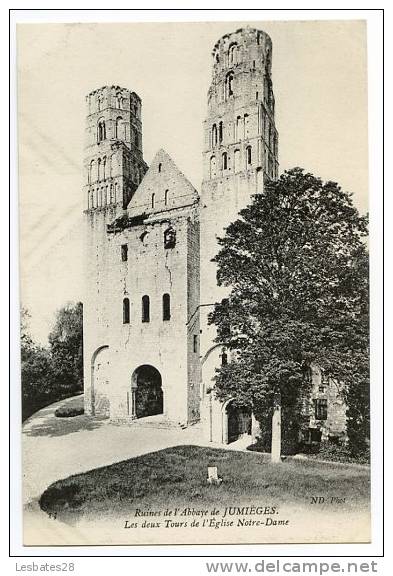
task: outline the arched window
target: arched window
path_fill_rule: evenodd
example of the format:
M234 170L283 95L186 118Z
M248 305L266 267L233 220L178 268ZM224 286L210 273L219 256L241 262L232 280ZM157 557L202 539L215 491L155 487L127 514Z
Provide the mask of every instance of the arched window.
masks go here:
M115 127L115 137L116 139L120 139L121 137L121 127L122 117L118 117L116 118Z
M121 109L122 99L120 94L117 94L116 97L116 105L117 109Z
M105 180L107 175L106 174L106 156L104 156L104 158L102 160L102 174L103 180Z
M165 192L164 201L166 207L168 203L169 192L168 188L166 191L165 189Z
M142 298L142 322L150 322L150 300L148 295L144 295Z
M218 137L219 143L221 144L223 140L223 123L221 120L219 124Z
M164 232L164 248L167 249L174 248L176 244L176 231L174 228L170 227Z
M227 152L224 152L222 155L222 166L223 170L227 170L228 166L228 156Z
M233 95L233 87L234 79L233 72L229 72L226 77L225 83L226 89L226 96L227 98L232 95Z
M123 301L123 324L129 324L130 322L130 303L128 298L124 298Z
M237 44L232 44L229 49L229 64L236 64L237 62Z
M248 137L249 123L249 116L248 114L244 114L244 136L245 138Z
M250 146L249 145L246 149L247 166L252 164L252 147Z
M154 210L155 206L155 194L154 192L151 196L151 208L153 208Z
M242 118L239 116L237 116L236 125L236 139L238 142L241 138L241 132Z
M98 123L97 139L98 143L99 143L106 139L106 131L105 122L102 118Z
M170 305L170 295L166 293L167 294L164 294L162 298L163 314L163 320L165 321L169 321L171 316Z
M93 159L90 163L89 170L89 183L92 184L90 183L94 182L95 174L95 162Z
M113 189L113 184L111 184L110 187L110 204L112 204L114 200Z
M97 163L97 180L100 181L101 177L101 160L102 159L98 158Z
M215 147L217 146L217 128L216 124L213 124L212 131L212 146Z
M212 156L210 159L210 178L212 178L216 177L216 160L215 156Z
M235 173L239 172L240 170L240 150L238 149L236 149L234 153L234 169Z
M225 350L224 350L221 355L221 362L222 366L224 366L228 364L228 356Z

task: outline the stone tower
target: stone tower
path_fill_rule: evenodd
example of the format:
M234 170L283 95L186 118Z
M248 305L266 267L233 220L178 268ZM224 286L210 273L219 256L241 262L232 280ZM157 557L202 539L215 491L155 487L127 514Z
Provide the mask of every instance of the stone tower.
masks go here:
M85 209L103 208L116 205L125 209L128 203L146 171L146 166L143 160L142 145L141 100L136 94L118 86L102 87L92 92L86 97L87 117L85 137L85 159L84 163L85 181Z
M125 215L127 206L147 170L147 166L143 159L142 144L141 101L137 94L126 89L115 86L106 86L92 92L86 96L86 117L83 190L85 206L85 230L84 253L85 292L84 301L84 357L85 403L86 413L91 413L91 400L89 392L89 384L91 380L92 350L100 349L101 343L106 341L106 332L110 323L110 293L111 255L107 232L107 226L120 216Z
M211 386L215 368L222 360L222 349L214 343L215 331L213 326L208 326L207 317L214 304L226 296L226 289L217 286L216 265L210 261L218 252L217 237L222 236L227 225L236 219L239 211L250 203L253 194L262 193L265 180L278 177L278 135L274 121L275 105L271 75L272 59L272 41L265 32L247 27L223 36L215 45L212 52L213 64L212 82L208 92L208 105L207 118L204 124L203 177L201 193L200 225L201 237L201 319L202 397Z

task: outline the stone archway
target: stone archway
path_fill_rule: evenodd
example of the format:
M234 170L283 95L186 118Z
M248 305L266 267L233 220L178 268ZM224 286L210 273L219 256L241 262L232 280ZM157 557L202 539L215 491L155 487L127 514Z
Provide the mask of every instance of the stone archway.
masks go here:
M109 387L109 369L110 365L109 356L109 347L106 345L100 347L93 353L91 363L91 376L92 415L109 416L110 412Z
M235 406L233 399L227 401L223 406L223 442L227 444L234 442L244 435L251 435L252 429L252 415L251 408L244 406Z
M162 380L160 372L153 366L145 364L138 367L134 372L132 376L132 415L136 418L142 418L155 415L163 414L164 408L164 402L162 386Z

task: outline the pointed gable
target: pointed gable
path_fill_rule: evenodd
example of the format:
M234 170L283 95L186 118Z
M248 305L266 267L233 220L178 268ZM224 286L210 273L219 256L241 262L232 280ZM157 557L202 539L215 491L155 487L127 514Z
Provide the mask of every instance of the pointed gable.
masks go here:
M127 210L130 217L138 216L144 214L148 215L189 206L195 203L198 199L198 194L196 190L179 169L169 155L162 148L156 154L151 164L142 181L128 205Z

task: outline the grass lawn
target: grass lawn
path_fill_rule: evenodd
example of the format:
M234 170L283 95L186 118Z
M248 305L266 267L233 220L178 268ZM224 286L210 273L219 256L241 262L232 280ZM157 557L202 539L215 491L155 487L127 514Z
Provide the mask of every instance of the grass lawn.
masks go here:
M310 496L339 497L346 498L345 504L340 506L340 511L367 509L369 497L369 470L365 468L305 461L287 460L280 464L271 464L267 455L193 446L176 446L69 477L54 483L40 497L40 507L49 513L57 513L57 517L67 521L77 520L81 515L96 516L103 514L109 515L134 509L138 507L156 509L179 506L229 506L249 504L280 505L284 504L302 508L310 505ZM218 466L218 474L223 480L222 485L212 486L206 483L207 466Z

